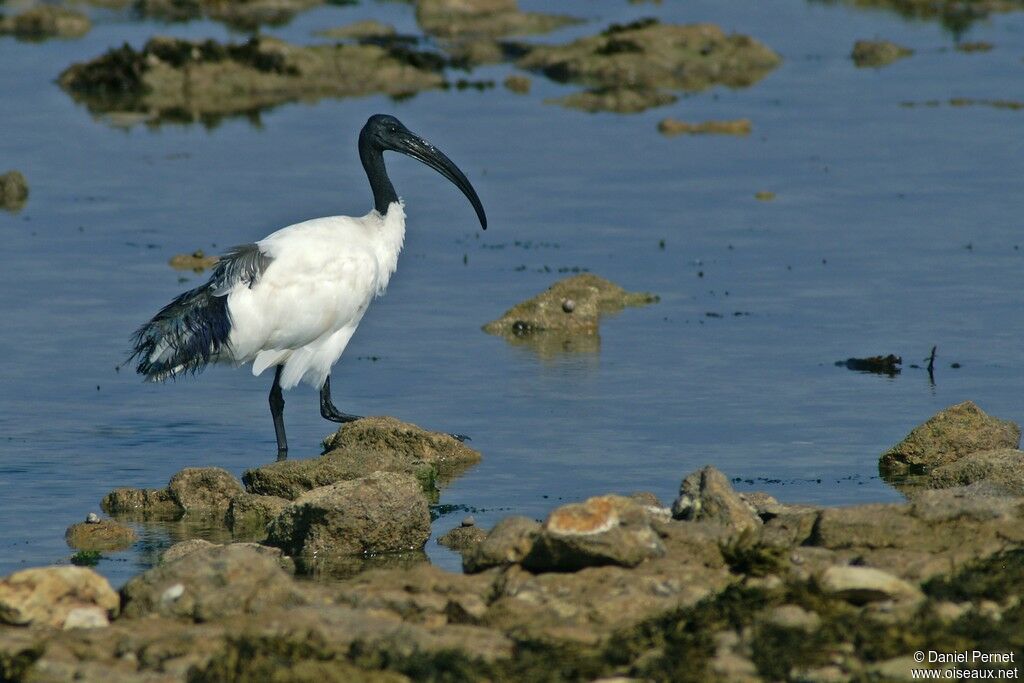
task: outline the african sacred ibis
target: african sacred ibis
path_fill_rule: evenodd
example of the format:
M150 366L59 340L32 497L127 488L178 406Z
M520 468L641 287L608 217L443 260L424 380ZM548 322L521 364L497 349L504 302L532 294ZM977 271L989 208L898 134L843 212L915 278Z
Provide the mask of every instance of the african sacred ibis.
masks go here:
M342 354L372 299L383 292L396 268L405 233L404 209L386 172L383 151L397 151L427 164L456 185L470 201L484 230L487 216L470 181L446 155L387 114L369 117L358 138L359 154L373 193L375 209L361 217L335 216L314 219L288 226L255 243L232 248L219 261L206 284L179 295L134 333L132 359L138 360L137 371L152 382L200 371L212 362L229 362L238 365L251 362L254 376L273 366L275 373L269 397L280 460L287 458L282 391L304 381L319 389L321 416L339 424L360 418L337 410L330 396L330 370Z

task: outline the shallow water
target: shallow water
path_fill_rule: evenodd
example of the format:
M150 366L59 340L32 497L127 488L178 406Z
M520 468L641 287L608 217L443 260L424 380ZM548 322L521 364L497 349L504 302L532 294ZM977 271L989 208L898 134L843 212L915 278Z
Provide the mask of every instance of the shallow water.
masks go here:
M182 466L217 465L236 473L274 458L274 435L265 400L271 378L221 368L169 385L144 385L127 368L118 373L132 331L175 294L200 280L167 267L170 255L253 241L281 226L317 215L366 213L371 200L355 151L355 132L370 113L388 110L439 145L468 173L487 207L491 229L480 234L468 203L438 175L403 157L388 160L409 216L406 248L387 296L374 304L333 375L334 396L342 410L393 415L426 427L469 433L485 460L443 492L442 503L461 507L433 525L440 536L471 510L483 526L511 513L542 518L556 503L612 491L650 490L670 502L683 475L709 462L739 480L740 490L765 490L787 501L832 504L899 500L899 495L877 477L877 455L934 411L968 398L999 417L1021 420L1022 262L1024 112L980 106L903 107L900 103L967 98L1024 100L1024 14L1008 14L974 25L962 38L994 43L988 54L954 52L954 37L935 22L910 22L890 13L799 1L644 4L561 2L558 9L590 21L538 40L563 40L650 14L674 22L708 21L759 38L785 56L783 65L752 89L714 89L638 115L584 114L542 102L575 89L534 77L529 96L504 90L428 92L398 103L382 97L281 106L260 116L260 124L233 118L216 126L111 127L75 104L52 81L63 68L126 41L138 46L154 33L223 39L231 34L213 22L164 25L105 10L93 12L95 27L83 40L31 44L0 37L0 171L18 167L32 186L29 203L20 214L0 213L0 358L0 576L25 566L69 561L62 534L115 486L160 487ZM632 289L657 292L662 302L604 320L599 352L547 357L480 332L480 325L544 288L573 266L588 269ZM310 43L312 30L372 16L414 33L413 10L401 3L315 9L269 34ZM319 418L315 392L304 386L286 395L292 457L312 456L332 426ZM938 345L934 384L921 369L890 378L835 368L837 358L893 353L917 363ZM153 526L133 550L105 557L97 567L118 584L149 564L175 534ZM655 124L668 115L689 121L749 117L753 135L663 138ZM847 56L856 38L891 38L917 54L881 70L855 69ZM430 541L432 561L456 569L459 558ZM504 80L512 66L478 68L471 77ZM753 199L760 189L778 193L771 203Z

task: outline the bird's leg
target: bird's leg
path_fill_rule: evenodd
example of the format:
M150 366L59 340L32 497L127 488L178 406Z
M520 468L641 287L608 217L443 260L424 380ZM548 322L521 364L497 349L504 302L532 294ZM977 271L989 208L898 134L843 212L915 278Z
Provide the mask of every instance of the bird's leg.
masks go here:
M331 398L330 383L330 377L328 376L320 392L320 409L322 417L333 422L344 423L351 422L362 418L360 416L349 414L339 411L334 405Z
M361 419L361 416L352 415L339 411L333 404L330 391L330 379L329 375L320 391L320 404L321 414L325 419L343 424L349 422ZM449 433L449 435L461 442L469 440L471 438L463 434Z
M283 369L283 365L278 365L276 369L274 380L269 396L269 402L274 425L278 449L277 461L281 461L287 458L288 449L283 416L283 411L285 403L282 390L280 386L280 379Z

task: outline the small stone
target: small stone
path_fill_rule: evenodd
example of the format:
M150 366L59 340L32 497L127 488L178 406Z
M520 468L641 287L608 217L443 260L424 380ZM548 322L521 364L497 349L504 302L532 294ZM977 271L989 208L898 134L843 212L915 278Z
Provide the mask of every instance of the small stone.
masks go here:
M16 170L12 170L0 175L0 208L11 211L18 211L23 207L27 200L29 192L27 181L22 173Z
M562 303L562 310L566 313L572 313L575 309L576 305L574 300L570 299L565 299Z
M820 576L819 585L823 592L840 598L857 605L886 600L919 600L923 597L919 589L905 581L887 572L870 567L856 566L840 566L832 565Z
M817 613L806 610L797 605L788 604L776 607L770 611L767 618L768 622L780 628L800 630L810 633L816 630L820 626L821 618Z
M760 201L773 201L776 197L776 192L762 190L755 193L754 198Z
M672 506L673 518L691 521L710 521L720 523L738 532L757 529L762 526L762 522L751 507L734 491L724 474L712 466L706 467L686 477L681 484L679 497Z
M540 531L541 525L534 520L519 516L511 516L498 522L471 554L464 556L463 565L466 573L476 573L492 567L518 563L529 553Z
M166 589L161 595L160 602L167 603L174 602L184 594L185 588L182 583L175 583Z
M107 611L100 607L77 607L69 611L63 625L63 629L82 628L99 628L109 626L109 622Z
M100 520L99 516L95 512L90 512L87 516L85 521L89 524L99 524Z
M487 533L482 529L474 525L455 527L437 539L438 544L461 553L473 552L486 537Z
M518 94L524 94L529 92L531 88L531 81L528 77L520 75L511 75L505 79L504 84L507 89Z
M880 67L888 65L902 58L912 55L914 51L889 41L883 40L879 41L857 40L852 50L851 57L857 67Z
M464 518L461 523L461 527L468 527L475 526L476 523L474 517L471 515Z

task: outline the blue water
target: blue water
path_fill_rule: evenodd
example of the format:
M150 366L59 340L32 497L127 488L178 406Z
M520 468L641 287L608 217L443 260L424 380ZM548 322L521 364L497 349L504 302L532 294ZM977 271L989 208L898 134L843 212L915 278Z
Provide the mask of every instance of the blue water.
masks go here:
M235 473L274 459L274 436L265 398L272 378L224 368L168 385L144 385L127 368L119 372L131 332L178 292L199 282L168 267L172 254L250 242L284 225L315 216L366 213L372 202L355 150L355 133L370 113L391 112L444 149L469 174L487 209L491 228L481 234L463 197L431 170L398 156L388 166L409 215L406 247L387 296L374 304L332 377L338 407L362 414L390 414L428 427L469 433L485 460L445 490L441 502L473 509L482 526L511 513L542 518L555 504L611 491L651 490L670 503L683 476L708 462L739 479L738 489L765 490L787 501L834 504L900 500L877 475L877 455L934 411L968 398L999 417L1022 420L1023 244L1024 111L947 105L948 98L1024 99L1024 14L1004 14L972 26L962 39L991 41L991 53L957 53L953 36L936 23L906 21L895 14L793 0L764 3L715 0L659 5L577 0L557 7L588 22L536 40L563 41L650 14L670 22L710 22L757 37L785 56L783 66L748 90L714 89L638 115L586 114L543 102L576 89L535 76L528 96L504 90L428 92L398 103L382 97L285 105L262 114L259 127L240 117L216 126L113 127L74 103L53 82L60 70L126 41L138 46L154 33L223 39L233 35L215 22L163 25L109 10L94 10L95 28L82 40L26 43L0 38L0 170L20 168L32 186L29 202L20 214L0 213L0 576L26 566L69 561L62 534L115 486L159 487L183 466L216 465ZM543 289L572 267L586 268L631 289L657 292L662 302L604 320L598 352L547 357L479 331L482 324ZM395 2L312 10L268 34L312 43L311 31L370 17L416 32L412 8ZM319 418L316 393L304 386L288 394L286 416L293 457L312 456L332 426ZM142 527L144 541L128 552L109 554L97 567L118 584L147 566L175 534ZM936 377L908 368L892 379L834 367L837 358L894 353L918 363L937 345ZM750 117L753 135L664 138L655 127L666 115L687 120ZM855 39L890 38L917 53L882 70L855 69L848 56ZM503 64L476 69L471 78L502 80L516 69ZM456 569L459 558L430 541L427 549L435 563ZM461 510L434 522L437 535L460 522ZM761 189L778 193L771 203L753 199ZM938 108L900 105L940 99Z

